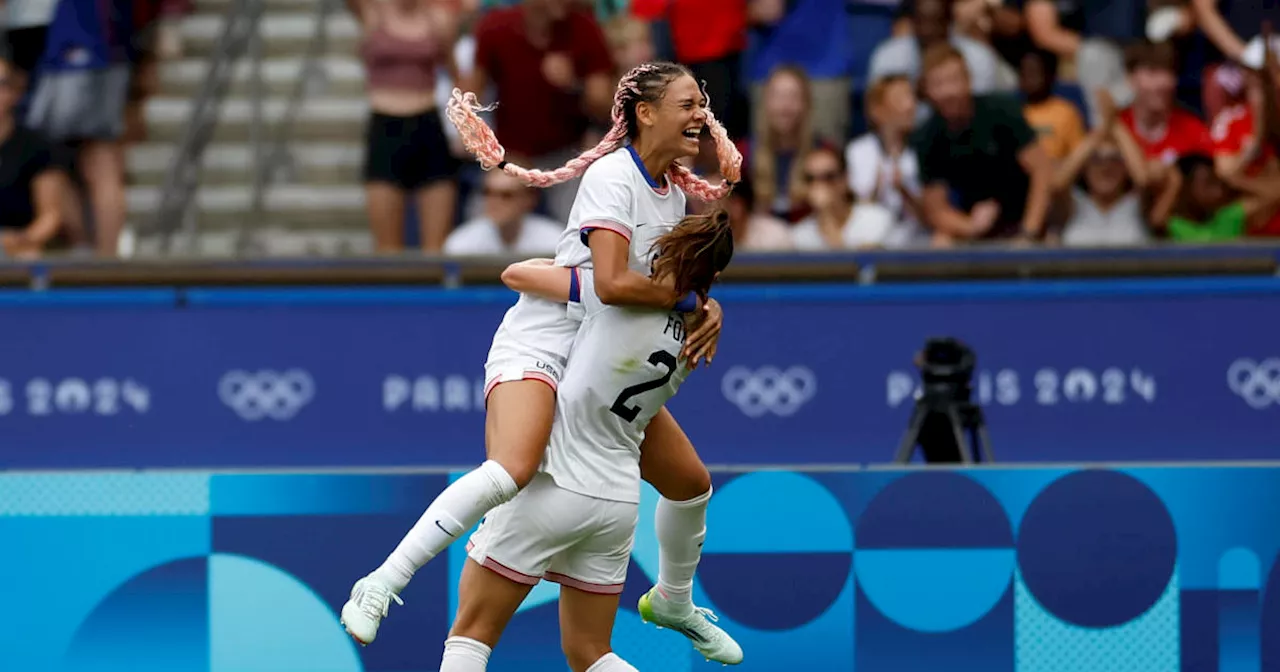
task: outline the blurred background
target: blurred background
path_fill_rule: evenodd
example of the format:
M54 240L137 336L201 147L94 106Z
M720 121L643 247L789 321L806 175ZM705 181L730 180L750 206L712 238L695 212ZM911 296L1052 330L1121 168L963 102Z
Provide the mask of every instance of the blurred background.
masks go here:
M670 405L712 471L716 490L696 596L745 647L744 670L1111 672L1280 670L1280 172L1279 66L1262 38L1280 0L514 0L0 0L0 602L0 671L411 672L435 670L454 606L461 547L423 569L370 648L355 647L335 619L353 581L375 567L448 480L483 459L483 363L494 329L515 298L497 279L507 262L553 253L574 189L530 190L466 157L441 110L454 85L478 92L511 161L554 168L603 136L618 74L654 57L682 61L705 81L712 107L747 158L742 180L725 200L739 253L715 292L727 319L715 366L695 373ZM641 670L684 672L703 664L680 636L643 626L633 605L656 576L655 493L647 489L615 644ZM561 670L553 590L543 585L527 600L493 659L493 670ZM962 433L985 428L991 454L965 442L980 464L920 464L964 460L946 412L955 409ZM706 141L692 168L714 178L715 153ZM955 337L974 359L932 347L933 337Z

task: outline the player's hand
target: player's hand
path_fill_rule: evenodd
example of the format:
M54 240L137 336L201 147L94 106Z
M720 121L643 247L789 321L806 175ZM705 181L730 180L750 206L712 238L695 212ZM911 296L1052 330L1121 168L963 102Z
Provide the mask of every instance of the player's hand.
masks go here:
M698 313L686 317L686 323L692 332L686 338L684 354L688 361L689 368L696 368L701 360L705 359L709 367L716 353L723 322L723 314L720 304L713 299L709 298Z

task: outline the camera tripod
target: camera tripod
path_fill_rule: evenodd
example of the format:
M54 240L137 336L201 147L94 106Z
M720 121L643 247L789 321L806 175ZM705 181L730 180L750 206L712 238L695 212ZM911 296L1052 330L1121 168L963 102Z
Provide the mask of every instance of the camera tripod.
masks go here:
M924 390L917 399L907 430L898 448L895 461L901 464L909 463L917 445L921 447L927 463L954 463L975 464L975 453L982 462L993 463L994 459L982 409L964 394L959 398L953 385L939 385L926 385Z

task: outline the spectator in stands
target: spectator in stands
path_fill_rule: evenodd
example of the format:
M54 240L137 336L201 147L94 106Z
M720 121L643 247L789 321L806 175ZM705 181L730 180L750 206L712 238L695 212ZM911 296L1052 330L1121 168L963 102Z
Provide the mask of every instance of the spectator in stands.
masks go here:
M0 59L0 257L35 258L57 232L61 222L60 210L65 197L65 177L54 157L54 148L39 132L22 127L13 113L24 91L25 77L12 63Z
M747 151L750 167L749 176L757 198L757 209L792 222L803 214L803 203L798 197L803 190L802 171L798 161L815 143L810 82L805 72L796 66L777 67L767 80L762 100L762 112L756 116L756 128Z
M1177 204L1168 225L1169 235L1174 240L1184 242L1212 242L1238 239L1250 230L1265 226L1268 220L1280 210L1280 180L1275 177L1263 181L1238 182L1244 189L1235 190L1217 174L1212 157L1194 152L1179 159L1173 179L1182 183Z
M850 43L850 19L845 0L747 0L748 20L754 28L753 46L746 66L751 86L751 109L754 116L752 128L760 128L759 116L765 113L763 100L767 82L779 66L792 65L802 69L809 79L813 134L829 142L843 143L850 132L850 67L853 57L853 47ZM765 195L757 186L757 195Z
M366 131L364 178L367 210L376 251L384 252L402 250L407 198L415 197L424 252L440 252L450 227L457 198L457 188L454 178L459 165L451 150L435 94L436 72L440 65L456 70L452 55L457 31L456 16L445 7L420 0L347 0L350 10L362 26L363 40L360 48L367 75L367 89L371 112Z
M1280 0L1189 0L1198 26L1215 49L1203 74L1202 81L1205 113L1212 119L1225 106L1224 93L1215 76L1217 69L1229 62L1240 62L1244 57L1247 42L1258 34L1264 22L1268 20L1280 20Z
M58 0L0 0L0 27L3 27L3 39L7 42L10 67L15 68L26 76L29 84L44 52L49 25L53 17Z
M818 145L801 159L809 215L793 226L792 239L795 249L803 251L822 251L902 246L908 242L903 228L897 224L888 210L874 203L856 204L848 183L847 167L841 150L827 145Z
M1101 123L1085 136L1058 167L1054 182L1055 191L1068 197L1067 221L1060 240L1068 246L1131 246L1143 244L1151 238L1147 223L1147 207L1157 203L1149 199L1144 202L1144 193L1147 186L1146 163L1141 150L1130 136L1117 122L1115 104L1104 98L1101 102Z
M1120 120L1139 144L1148 160L1157 164L1149 168L1149 175L1155 183L1162 181L1164 173L1160 166L1170 166L1181 156L1191 153L1209 153L1210 143L1207 127L1195 115L1178 107L1175 101L1176 75L1176 55L1171 45L1141 42L1131 47L1127 55L1129 76L1133 94L1133 104L1121 113Z
M531 157L530 168L555 169L578 155L590 119L609 120L615 87L614 68L605 37L591 12L570 6L567 0L526 0L519 6L492 10L483 17L475 29L477 47L475 68L464 89L481 94L493 83L499 105L494 113L495 133L508 150ZM567 222L579 179L575 179L544 190L551 218Z
M1001 66L1008 66L1015 69L1013 74L1016 79L1016 69L1024 53L1034 46L1025 31L1025 24L1020 0L957 0L953 8L954 30L967 37L990 46L1003 62Z
M444 252L449 255L511 255L549 256L554 255L558 241L565 228L564 224L533 213L538 200L536 191L523 185L518 179L496 169L485 174L483 189L483 215L463 224L449 235L444 245Z
M849 144L845 152L850 188L859 204L877 204L887 209L897 223L905 229L902 235L909 242L927 242L928 234L919 223L919 200L920 190L917 158L909 143L918 105L913 86L905 75L895 75L873 82L866 94L867 115L872 129Z
M27 126L40 131L53 142L73 147L92 216L92 230L97 253L106 256L115 256L126 213L123 148L121 142L125 128L124 117L128 90L133 27L132 4L127 0L59 0L50 25L27 118ZM68 211L78 215L82 209L76 205Z
M655 54L650 26L647 22L628 15L620 15L613 18L605 27L605 32L616 71L620 75L643 63L655 60Z
M690 68L695 78L704 82L712 111L733 138L743 138L749 131L748 95L743 86L742 75L742 59L747 40L747 3L742 0L668 0L666 18L669 25L676 59Z
M1075 105L1061 97L1052 94L1057 79L1058 59L1051 51L1033 48L1025 53L1020 64L1019 75L1019 85L1025 101L1023 112L1028 123L1036 133L1047 155L1056 162L1065 159L1084 138L1085 133L1083 120ZM1114 110L1114 104L1109 109Z
M792 250L791 229L785 222L766 213L757 212L755 208L755 194L748 179L736 184L728 196L719 204L694 199L689 201L691 211L695 214L706 214L718 207L723 207L729 215L736 250L759 252ZM712 183L723 177L717 172L707 174L706 179Z
M997 90L997 58L989 46L952 32L951 3L947 0L913 0L911 17L912 35L891 38L879 46L873 54L866 81L874 82L891 75L905 75L914 83L920 78L922 54L935 46L950 43L963 57L967 69L971 74L971 88L974 93L983 94ZM926 115L922 111L921 120Z
M962 55L957 49L945 43L936 45L924 56L923 90L936 112L913 138L913 146L919 160L925 222L941 237L935 241L1001 238L1033 241L1043 234L1053 178L1053 165L1023 117L1018 100L1002 95L973 95Z
M1212 126L1211 137L1213 143L1215 166L1220 177L1230 182L1242 179L1250 181L1267 180L1280 176L1280 162L1276 159L1280 144L1275 138L1280 137L1280 123L1274 118L1280 103L1274 82L1280 78L1280 65L1273 60L1271 67L1241 72L1241 98L1218 114ZM1263 226L1251 232L1255 235L1280 236L1280 213Z
M1012 29L1014 35L1021 31L1021 11L1001 5L999 0L954 0L952 8L953 17L952 34L962 36L988 47L997 57L995 61L996 72L995 77L997 90L1012 90L1017 88L1018 75L1014 67L1019 61L1006 61L1005 55L996 46L997 39L1007 37L996 31ZM1014 21L1006 25L996 25L999 21L1006 20L1011 15Z
M1078 79L1085 94L1091 122L1095 125L1100 121L1096 98L1098 90L1106 89L1121 106L1127 105L1132 97L1125 75L1124 48L1130 43L1144 36L1147 0L1025 0L1024 13L1028 32L1036 46L1055 53L1061 58L1074 60Z

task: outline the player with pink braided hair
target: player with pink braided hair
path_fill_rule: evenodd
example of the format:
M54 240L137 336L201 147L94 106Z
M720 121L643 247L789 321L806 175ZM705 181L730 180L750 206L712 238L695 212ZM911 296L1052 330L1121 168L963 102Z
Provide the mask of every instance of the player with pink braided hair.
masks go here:
M545 187L583 176L565 229L553 264L569 269L590 269L591 287L601 303L699 314L682 350L690 368L714 358L722 324L722 310L716 301L699 294L677 295L671 283L650 280L656 242L686 216L685 193L707 200L724 198L741 175L741 156L708 108L704 90L683 65L647 62L623 76L615 95L612 127L599 144L553 171L531 170L506 162L504 148L477 113L485 111L473 94L455 91L445 113L485 170L500 169L532 186ZM384 563L354 585L340 616L349 634L363 645L372 642L383 618L415 572L479 522L488 511L513 499L540 471L556 415L556 393L582 319L581 288L572 284L567 305L524 291L498 327L485 366L486 462L449 485L432 503ZM665 406L644 427L639 474L661 494L654 518L659 553L658 584L641 598L638 610L644 620L685 635L705 658L730 665L742 662L742 648L716 624L715 614L692 603L693 580L706 534L706 510L712 494L710 475L688 438ZM665 383L673 371L650 361L635 364L654 378L649 385L613 390L600 383L603 411L630 422L638 416L634 396ZM725 182L713 186L677 162L698 155L702 131L707 130L715 142ZM446 646L444 671L463 672L485 669L472 663L488 656L486 643L452 636ZM595 585L589 576L564 576L561 585L590 594L617 591L618 585ZM530 261L508 267L502 280L517 290ZM556 482L559 486L586 496L610 499L588 485ZM501 574L501 563L473 554L469 562ZM615 667L593 668L589 672L615 672ZM454 627L466 627L461 613Z
M592 163L618 149L638 132L634 120L628 120L628 111L633 110L636 103L661 94L665 89L654 89L655 83L665 83L676 72L692 78L691 72L679 65L670 63L644 63L632 69L621 79L616 90L611 114L613 125L605 136L597 145L552 171L528 169L504 161L505 151L488 125L478 114L491 108L480 105L475 94L454 89L446 111L447 117L457 128L465 148L476 157L483 169L488 170L498 167L532 187L545 188L570 180L583 174ZM724 198L741 175L742 156L724 128L707 107L706 112L706 125L714 140L722 174L726 180L716 186L699 177L682 164L672 163L667 170L667 177L680 189L705 201L714 201Z

